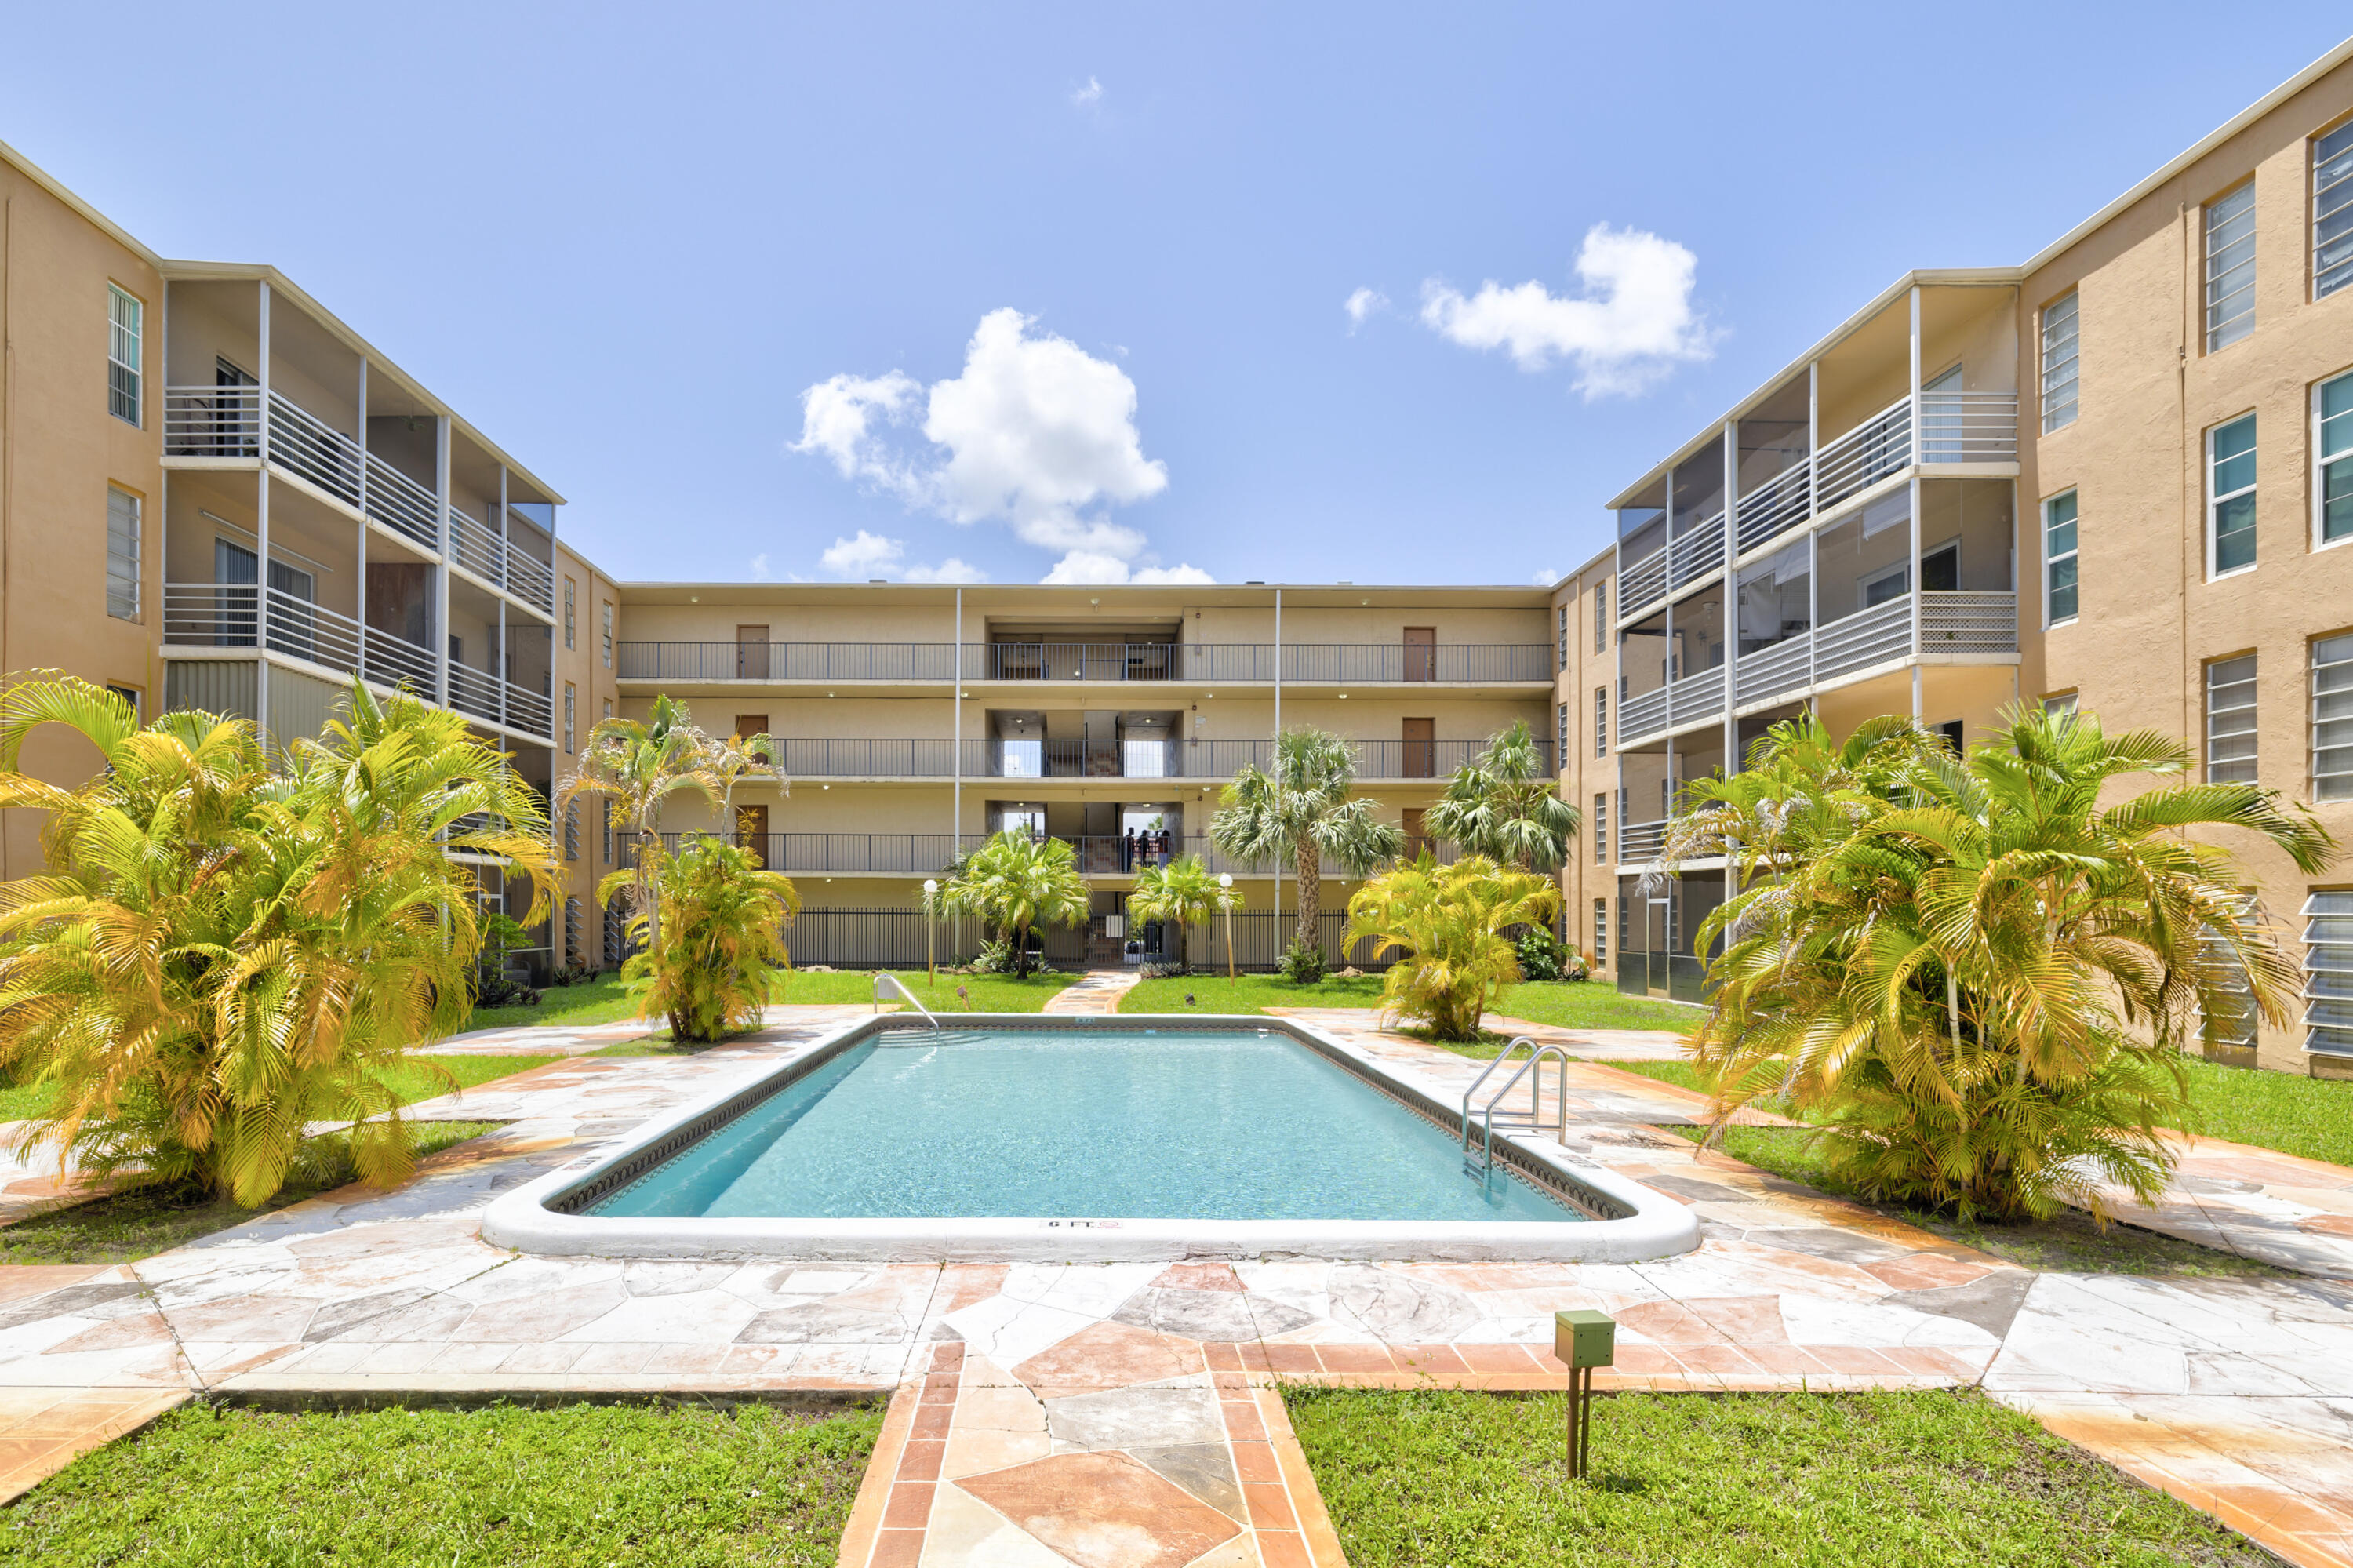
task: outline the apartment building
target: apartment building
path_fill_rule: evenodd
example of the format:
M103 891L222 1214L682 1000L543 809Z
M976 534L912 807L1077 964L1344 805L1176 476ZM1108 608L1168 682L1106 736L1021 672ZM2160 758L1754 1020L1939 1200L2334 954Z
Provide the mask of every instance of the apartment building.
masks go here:
M383 693L404 687L463 714L543 791L561 776L580 709L611 704L612 585L556 538L561 496L274 268L164 260L13 152L0 145L0 670L59 669L116 689L145 714L194 706L257 719L273 740L316 733L354 673ZM96 763L85 742L46 730L26 750L26 768L53 781L79 782ZM38 814L17 810L0 828L0 875L21 876L39 867ZM579 642L576 599L583 594L605 606L606 657ZM540 960L562 961L563 929L543 931ZM589 866L574 860L571 899L587 895ZM491 897L505 899L498 867L483 867Z
M1694 862L1667 888L1640 885L1683 784L1738 760L1770 723L1810 707L1839 732L1876 713L1905 713L1968 742L2015 701L2072 704L2117 730L2154 726L2186 738L2208 779L2259 782L2303 802L2353 847L2353 45L2334 51L2020 267L1916 272L1900 280L1614 498L1616 547L1555 595L1561 625L1605 602L1606 638L1578 639L1561 700L1590 688L1589 747L1572 748L1574 799L1614 805L1613 886L1591 894L1596 930L1616 938L1610 967L1620 990L1696 998L1703 963L1691 938L1725 893L1723 866ZM2284 1030L2241 1015L2207 1021L2207 1051L2218 1060L2319 1074L2353 1074L2353 863L2307 880L2277 853L2240 843L2255 896L2305 958L2304 1016Z

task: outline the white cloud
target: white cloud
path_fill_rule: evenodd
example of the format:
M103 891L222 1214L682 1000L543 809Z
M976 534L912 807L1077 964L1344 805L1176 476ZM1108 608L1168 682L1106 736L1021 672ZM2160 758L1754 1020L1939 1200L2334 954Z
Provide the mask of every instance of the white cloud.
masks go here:
M1070 93L1070 101L1073 106L1083 108L1092 107L1102 101L1104 90L1099 80L1092 74L1084 85Z
M877 535L860 528L854 537L839 537L820 555L820 564L828 571L846 577L860 578L887 574L897 567L904 557L903 541Z
M1041 580L1045 584L1171 585L1215 583L1211 575L1188 564L1174 567L1134 567L1117 556L1095 551L1074 549L1065 555Z
M989 581L987 572L951 556L935 567L920 565L907 568L903 579L912 583L969 584Z
M754 556L749 563L749 572L754 582L765 582L773 580L768 553L763 552Z
M1551 588L1560 580L1560 573L1553 567L1546 567L1538 569L1532 575L1531 581L1534 586L1544 588Z
M1360 286L1352 292L1342 304L1351 322L1350 332L1354 334L1370 315L1386 312L1390 308L1390 302L1385 294L1372 288Z
M804 431L790 450L828 457L844 478L875 485L959 524L1001 519L1024 542L1072 561L1108 561L1125 573L1150 560L1145 532L1107 517L1106 508L1146 500L1167 487L1166 466L1142 452L1135 385L1120 367L1053 334L1031 332L1031 319L1008 307L984 315L967 346L963 372L926 387L899 372L871 379L839 374L803 392ZM861 530L858 541L839 541L825 558L833 570L835 553L873 537ZM922 447L904 433L920 405ZM1101 571L1098 566L1072 565L1070 570Z
M1578 387L1588 397L1638 393L1669 373L1677 362L1704 360L1712 355L1711 337L1691 303L1697 260L1685 247L1647 232L1598 224L1586 234L1574 265L1582 295L1556 297L1534 280L1507 289L1490 280L1469 298L1435 279L1424 284L1421 321L1456 344L1479 350L1505 348L1523 370L1538 371L1558 358L1574 362Z

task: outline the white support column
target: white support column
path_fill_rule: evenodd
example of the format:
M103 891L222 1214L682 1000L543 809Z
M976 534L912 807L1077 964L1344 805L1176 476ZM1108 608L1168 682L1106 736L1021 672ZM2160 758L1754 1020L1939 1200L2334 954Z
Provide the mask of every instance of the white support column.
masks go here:
M509 721L510 688L512 683L512 672L509 641L507 607L504 598L496 601L499 616L498 642L495 658L498 683L498 710L502 726ZM507 469L501 461L499 471L499 525L497 533L498 557L494 565L493 581L503 591L507 587Z
M450 431L448 416L436 416L435 480L437 502L437 535L441 560L435 569L436 597L432 650L437 670L436 703L444 707L451 706L449 659L449 575L454 546L450 518Z
M509 519L508 511L508 469L501 461L499 471L499 526L497 532L499 553L493 581L503 590L512 591L510 581Z
M1912 662L1912 716L1916 724L1923 718L1920 667L1922 608L1920 486L1919 469L1922 449L1922 345L1920 290L1916 284L1909 291L1909 356L1910 415L1909 450L1911 477L1908 482L1910 561L1907 572L1910 605L1909 653Z
M493 655L497 697L496 710L499 723L504 726L509 721L508 706L511 680L508 648L507 606L502 597L494 600L497 616L497 636Z
M270 550L270 339L271 290L266 279L259 283L257 328L258 405L256 499L257 572L256 593L256 725L266 749L269 743L269 598Z
M1811 708L1810 689L1814 683L1819 653L1820 612L1819 533L1813 523L1820 511L1820 418L1819 361L1810 361L1808 366L1809 396L1808 489L1809 631L1807 685L1809 690L1808 705Z
M1725 640L1723 724L1723 771L1727 775L1738 770L1736 701L1740 630L1738 624L1736 516L1738 454L1736 420L1726 420L1724 426L1725 492L1724 611Z
M962 706L964 695L962 655L963 590L958 587L955 589L954 638L950 665L953 749L952 774L951 859L961 847L962 722Z
M1281 709L1282 669L1282 591L1279 587L1274 589L1273 636L1273 731L1278 745L1282 728ZM1275 939L1273 946L1279 958L1282 947L1280 938L1282 901L1282 897L1283 865L1279 857L1274 863L1273 888L1271 912L1276 923L1273 928Z
M361 451L358 466L359 520L356 535L355 621L358 627L358 673L364 677L368 666L367 641L369 633L367 591L368 540L369 525L366 521L367 362L364 355L360 358L357 402L356 434Z

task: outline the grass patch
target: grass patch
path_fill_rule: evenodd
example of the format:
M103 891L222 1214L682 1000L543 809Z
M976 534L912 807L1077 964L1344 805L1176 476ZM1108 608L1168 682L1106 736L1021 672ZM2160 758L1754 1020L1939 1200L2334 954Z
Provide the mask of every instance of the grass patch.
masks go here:
M998 975L955 975L944 972L931 980L924 969L889 971L935 1013L952 1011L1037 1012L1050 998L1080 978L1073 973L1040 973L1019 979ZM777 1000L789 1004L872 1004L874 970L842 970L827 974L795 970ZM966 998L956 996L959 986L966 990Z
M510 1006L476 1009L464 1027L466 1032L519 1026L560 1024L575 1027L619 1021L635 1016L636 1000L623 990L617 973L607 972L581 984L546 989L537 1006Z
M1142 980L1121 998L1118 1010L1124 1013L1166 1013L1195 1011L1207 1013L1248 1014L1271 1008L1370 1008L1377 1005L1381 983L1377 976L1346 979L1332 976L1314 985L1300 985L1276 974L1245 974L1230 980L1220 973L1205 972L1181 978ZM1196 998L1196 1006L1188 1010L1184 1001L1187 994Z
M1502 988L1489 1011L1528 1022L1569 1028L1669 1031L1680 1034L1689 1033L1704 1015L1703 1010L1647 998L1623 995L1607 981L1528 982Z
M1563 1397L1434 1390L1387 1391L1287 1387L1286 1405L1349 1561L1358 1568L1548 1568L1609 1565L1888 1564L1899 1568L2190 1564L2251 1568L2276 1561L2188 1505L2144 1487L1975 1392L1841 1394L1615 1394L1595 1401L1591 1481L1562 1478Z
M356 1181L343 1137L332 1134L308 1140L305 1165L270 1202L253 1211L190 1187L154 1185L139 1187L67 1208L37 1214L0 1229L0 1265L113 1265L147 1257ZM415 1124L419 1158L490 1131L501 1124L484 1122L422 1122Z
M2216 1138L2353 1167L2353 1081L2318 1079L2287 1073L2230 1067L2194 1059L2187 1063L2193 1101L2200 1112L2202 1131Z
M137 1568L206 1568L227 1563L289 1568L327 1562L456 1568L657 1563L673 1568L746 1564L829 1565L882 1417L879 1406L821 1415L749 1404L730 1409L571 1405L543 1409L413 1410L295 1414L183 1406L138 1436L88 1454L0 1514L0 1558Z

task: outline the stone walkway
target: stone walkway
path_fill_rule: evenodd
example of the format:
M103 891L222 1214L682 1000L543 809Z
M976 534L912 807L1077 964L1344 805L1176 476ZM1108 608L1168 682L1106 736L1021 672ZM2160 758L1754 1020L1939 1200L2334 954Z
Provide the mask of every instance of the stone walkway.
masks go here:
M1090 971L1044 1001L1040 1010L1043 1013L1060 1015L1104 1015L1117 1013L1120 998L1140 982L1142 977L1137 969Z
M491 1198L621 1139L649 1115L756 1075L813 1044L825 1026L797 1022L692 1057L576 1057L417 1107L417 1115L508 1124L436 1157L401 1191L332 1192L132 1266L0 1270L0 1493L22 1490L81 1450L195 1393L249 1396L800 1391L892 1393L892 1409L844 1552L852 1568L1337 1563L1338 1553L1272 1389L1279 1380L1556 1389L1566 1379L1547 1352L1554 1309L1599 1306L1622 1325L1609 1386L1677 1389L1981 1386L2150 1482L2192 1499L2298 1563L2353 1565L2353 1283L2313 1277L2200 1281L2033 1273L1754 1171L1654 1128L1694 1119L1689 1100L1630 1074L1588 1065L1572 1078L1571 1153L1637 1178L1694 1207L1704 1241L1686 1255L1628 1266L1366 1264L1290 1257L1172 1265L869 1266L537 1258L486 1245L478 1221ZM1452 1099L1479 1065L1398 1036L1359 1033L1358 1041Z

